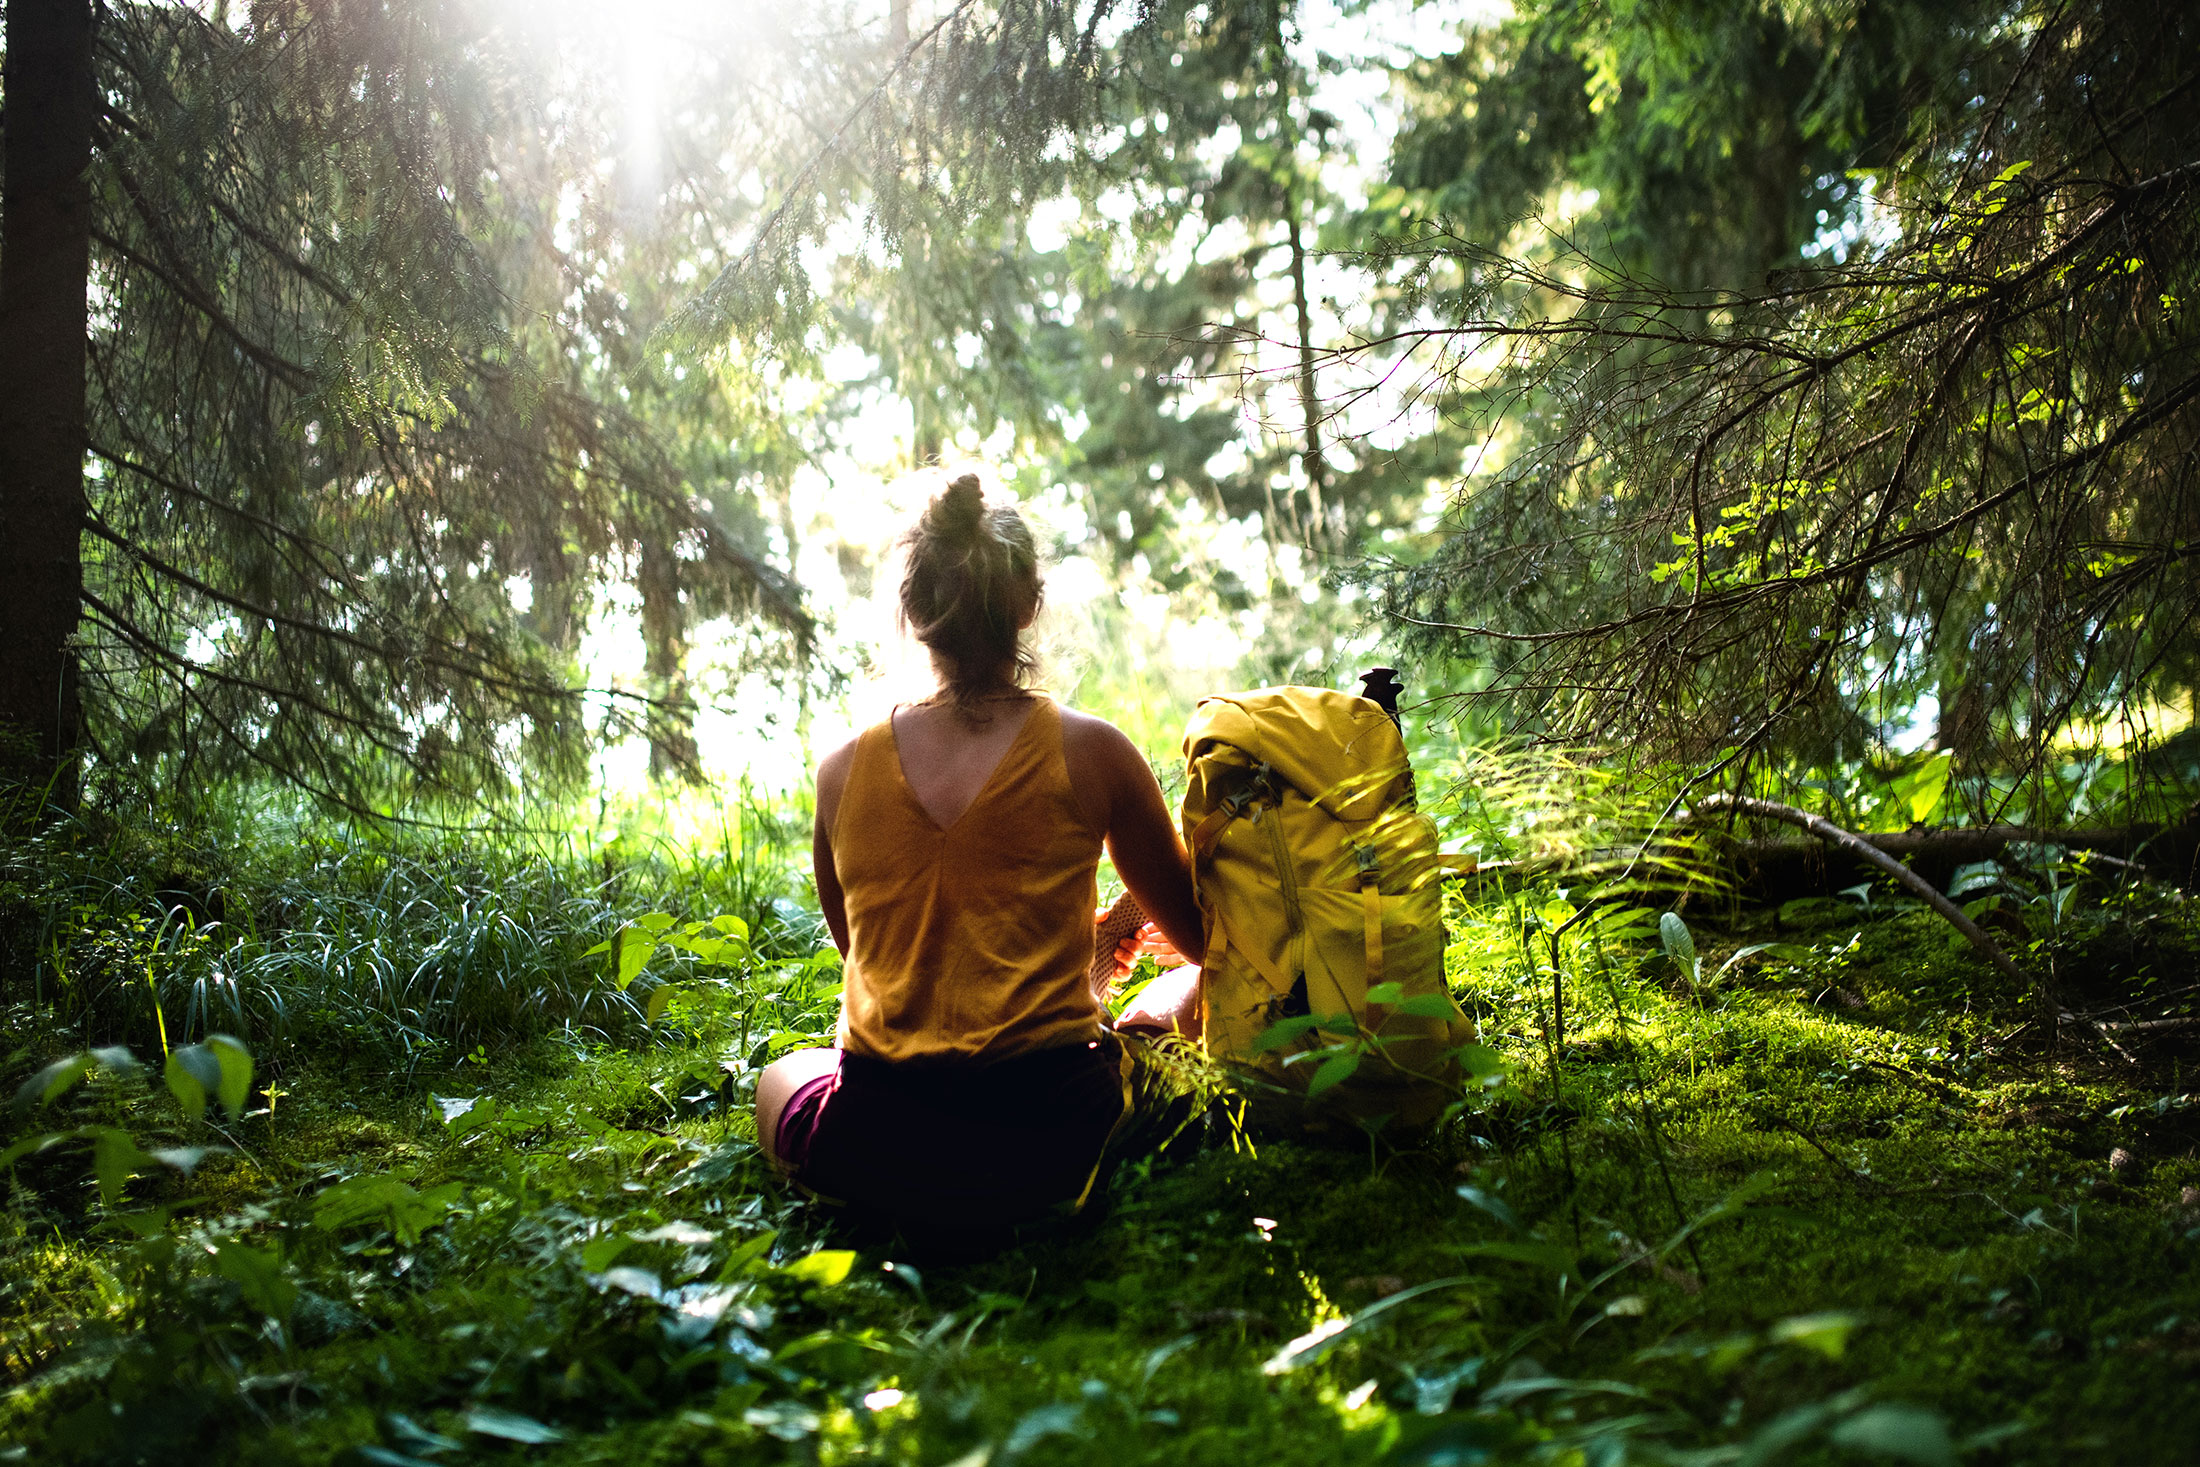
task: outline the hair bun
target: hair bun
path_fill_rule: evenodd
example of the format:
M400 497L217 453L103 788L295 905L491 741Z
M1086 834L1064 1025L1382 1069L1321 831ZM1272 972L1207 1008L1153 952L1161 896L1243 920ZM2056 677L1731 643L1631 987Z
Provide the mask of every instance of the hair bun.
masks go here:
M953 480L934 502L931 513L942 531L959 537L970 535L978 529L984 517L985 507L980 479L973 473L966 473Z

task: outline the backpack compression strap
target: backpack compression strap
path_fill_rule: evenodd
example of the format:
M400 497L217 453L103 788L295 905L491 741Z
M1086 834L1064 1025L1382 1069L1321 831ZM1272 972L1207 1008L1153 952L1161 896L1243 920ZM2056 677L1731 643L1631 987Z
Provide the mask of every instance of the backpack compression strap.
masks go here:
M1206 964L1211 966L1222 947L1234 945L1275 994L1290 994L1295 984L1284 976L1258 951L1233 935L1219 905L1202 904L1212 920ZM1201 866L1210 860L1229 822L1240 813L1242 806L1225 802L1202 819L1192 833L1191 848L1195 893Z
M1377 860L1373 849L1363 846L1357 849L1362 906L1367 988L1371 989L1383 980L1384 966ZM1371 1030L1380 1028L1389 1016L1389 1005L1369 1001L1366 1005L1366 1027Z

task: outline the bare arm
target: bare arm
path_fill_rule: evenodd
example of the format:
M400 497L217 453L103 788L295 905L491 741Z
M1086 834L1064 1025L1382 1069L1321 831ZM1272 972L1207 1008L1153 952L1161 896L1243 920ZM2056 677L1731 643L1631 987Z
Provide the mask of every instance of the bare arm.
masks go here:
M820 908L834 942L844 959L850 947L844 892L837 878L830 836L854 754L853 742L831 753L819 766L816 790L816 810L813 828L813 870Z
M1185 958L1196 964L1204 959L1204 922L1194 897L1189 861L1173 818L1150 768L1129 739L1112 725L1091 716L1065 714L1066 746L1080 803L1103 832L1111 859L1125 884L1150 919Z

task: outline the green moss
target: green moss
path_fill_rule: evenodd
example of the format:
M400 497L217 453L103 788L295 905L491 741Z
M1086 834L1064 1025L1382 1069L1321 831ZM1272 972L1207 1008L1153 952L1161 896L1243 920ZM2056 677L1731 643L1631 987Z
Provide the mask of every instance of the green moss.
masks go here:
M2161 1046L2128 1063L2097 1043L2018 1036L2030 999L1945 940L1934 918L1884 902L1781 912L1786 947L1736 959L1767 931L1700 932L1705 980L1694 985L1639 938L1564 945L1566 1028L1553 1073L1552 971L1502 909L1464 914L1453 976L1514 1068L1501 1086L1425 1145L1404 1152L1254 1139L1123 1172L1090 1225L976 1264L937 1267L867 1244L840 1283L809 1282L778 1267L840 1243L752 1154L740 1059L823 1031L831 976L763 960L625 1044L522 1037L474 1062L377 1066L368 1048L283 1056L274 1108L200 1132L144 1082L103 1079L37 1122L125 1125L146 1143L224 1145L191 1176L145 1175L112 1212L86 1186L82 1150L20 1163L0 1247L0 1439L33 1461L335 1462L365 1445L406 1458L600 1463L1081 1462L1598 1461L1737 1447L1819 1411L1778 1460L1842 1460L1828 1431L1877 1403L1929 1408L1978 1463L2181 1461L2200 1419L2200 1210L2181 1198L2199 1179L2200 1108L2182 1097L2183 1059ZM2028 963L2140 955L2125 980L2147 988L2200 948L2182 904L2074 906ZM314 1198L335 1180L381 1176L438 1201L418 1238L320 1222ZM692 1332L625 1267L667 1286L726 1284L717 1325ZM232 1246L274 1259L297 1293L277 1329L244 1261ZM483 1432L491 1409L544 1425L558 1438L531 1447ZM496 1102L493 1123L446 1126L436 1098ZM120 1222L173 1208L148 1242Z

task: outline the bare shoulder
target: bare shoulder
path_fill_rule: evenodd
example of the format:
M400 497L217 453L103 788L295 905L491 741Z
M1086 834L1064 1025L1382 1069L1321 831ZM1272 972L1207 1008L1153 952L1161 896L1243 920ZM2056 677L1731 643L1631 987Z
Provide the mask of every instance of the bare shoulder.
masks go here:
M1108 720L1063 706L1060 710L1065 752L1068 757L1090 767L1116 769L1127 759L1143 765L1143 759L1127 736Z
M817 822L821 828L829 828L855 758L858 739L851 739L825 756L818 764L815 783Z
M853 762L860 737L849 739L820 760L817 770L817 782L821 789L829 783L838 784L844 781Z

